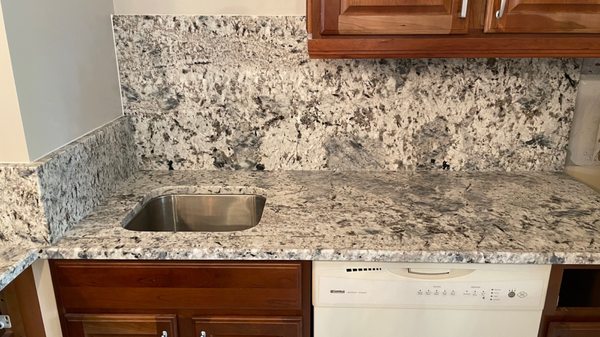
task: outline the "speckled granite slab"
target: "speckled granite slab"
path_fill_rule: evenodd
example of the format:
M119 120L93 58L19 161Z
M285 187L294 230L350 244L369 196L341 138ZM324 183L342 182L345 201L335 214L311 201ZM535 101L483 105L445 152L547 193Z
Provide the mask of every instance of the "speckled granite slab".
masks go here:
M525 263L600 263L600 194L562 174L537 173L383 172L308 172L286 171L272 172L178 171L172 172L151 171L139 173L121 185L116 194L75 227L60 241L46 252L48 258L91 259L273 259L393 261L414 262ZM219 233L152 233L134 232L123 229L120 225L142 201L158 193L258 193L266 195L267 203L261 223L255 228L241 232Z
M39 180L37 168L38 164L30 164L24 165L14 164L0 164L0 249L6 245L25 240L40 244L44 244L48 243L49 233L44 211L40 197Z
M175 169L247 169L262 163L268 170L404 170L425 169L524 171L561 171L564 165L580 70L579 60L570 59L491 59L309 60L306 45L305 19L301 17L116 16L114 20L116 41L125 113L132 118L139 161L142 169L167 169L170 161Z
M2 289L20 275L22 271L31 266L34 262L40 258L44 249L26 240L19 242L12 242L10 246L0 246L0 290Z
M128 119L123 117L66 146L41 160L38 169L41 197L50 231L50 239L53 243L68 229L88 214L113 191L117 183L126 179L137 170L137 162L134 158L133 133Z

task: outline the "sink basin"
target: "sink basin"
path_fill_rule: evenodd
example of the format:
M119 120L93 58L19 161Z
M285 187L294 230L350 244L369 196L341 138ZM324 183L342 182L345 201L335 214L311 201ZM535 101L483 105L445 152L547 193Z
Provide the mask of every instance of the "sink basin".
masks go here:
M125 224L124 228L132 231L171 232L219 232L240 231L255 227L260 221L266 201L265 197L258 195L166 195L153 198L144 204L139 212Z

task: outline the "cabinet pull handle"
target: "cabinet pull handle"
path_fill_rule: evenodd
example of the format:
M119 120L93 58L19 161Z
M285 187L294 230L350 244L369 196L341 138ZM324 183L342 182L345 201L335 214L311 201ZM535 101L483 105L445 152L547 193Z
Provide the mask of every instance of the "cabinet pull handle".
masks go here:
M469 0L463 0L462 2L461 11L459 17L460 18L466 18L467 16L468 10L468 6Z
M506 5L507 0L501 0L501 3L500 8L496 13L495 15L497 19L499 19L503 16L505 11Z
M168 337L168 335L167 331L162 331L161 337Z
M200 333L200 337L207 337L207 335L205 331L201 331Z

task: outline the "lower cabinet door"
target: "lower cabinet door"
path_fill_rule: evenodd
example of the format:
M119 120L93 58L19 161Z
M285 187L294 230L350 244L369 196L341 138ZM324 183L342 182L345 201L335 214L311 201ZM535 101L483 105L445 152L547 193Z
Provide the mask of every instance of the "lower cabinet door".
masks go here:
M600 337L600 322L554 322L549 324L549 327L547 337Z
M249 336L258 337L302 337L302 317L234 317L207 317L205 318L194 318L195 336L200 337L245 337Z
M177 331L176 315L129 315L107 314L65 314L68 333L68 337L169 337L176 337Z

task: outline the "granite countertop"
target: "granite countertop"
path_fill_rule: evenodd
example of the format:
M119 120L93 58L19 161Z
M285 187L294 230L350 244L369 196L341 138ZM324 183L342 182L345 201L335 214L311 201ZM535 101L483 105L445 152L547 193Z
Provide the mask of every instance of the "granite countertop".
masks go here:
M451 172L331 172L309 171L254 172L236 171L141 171L120 185L114 195L70 231L55 245L45 250L44 257L75 259L175 259L340 260L472 263L561 263L600 264L600 194L561 173ZM160 193L260 193L268 198L261 223L254 228L240 232L218 233L160 233L134 232L123 229L120 224L144 201Z

